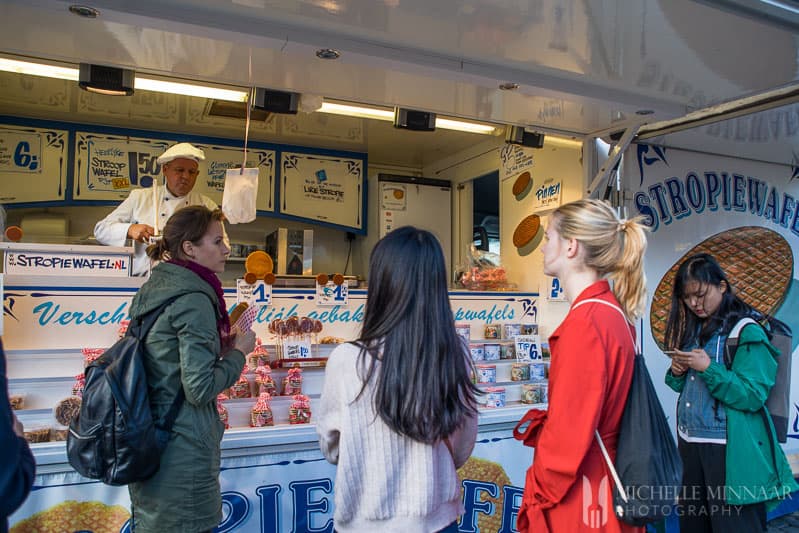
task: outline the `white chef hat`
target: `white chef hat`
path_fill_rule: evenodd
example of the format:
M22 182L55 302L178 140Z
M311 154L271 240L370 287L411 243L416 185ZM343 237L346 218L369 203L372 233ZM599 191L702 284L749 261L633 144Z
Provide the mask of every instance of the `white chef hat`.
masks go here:
M162 155L157 158L157 162L159 165L163 165L175 159L182 158L190 159L196 161L203 161L205 158L204 152L198 148L189 143L183 143L176 144L167 149Z

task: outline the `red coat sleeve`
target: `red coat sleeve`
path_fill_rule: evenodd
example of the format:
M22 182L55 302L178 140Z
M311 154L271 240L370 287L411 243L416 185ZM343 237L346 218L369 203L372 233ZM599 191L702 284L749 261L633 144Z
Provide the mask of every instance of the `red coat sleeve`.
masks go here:
M595 438L595 433L606 397L608 384L606 347L602 343L593 322L574 317L559 328L560 334L550 346L552 354L548 416L541 433L535 452L533 465L527 476L525 501L530 505L546 509L561 501L577 479L578 472Z

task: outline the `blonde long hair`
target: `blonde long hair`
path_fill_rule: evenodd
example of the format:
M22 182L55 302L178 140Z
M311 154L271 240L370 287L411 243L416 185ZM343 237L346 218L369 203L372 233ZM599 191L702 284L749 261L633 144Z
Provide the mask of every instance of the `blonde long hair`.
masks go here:
M621 219L608 203L594 199L582 199L561 206L554 211L553 221L560 236L566 239L577 239L585 250L584 259L586 266L596 269L602 276L612 281L612 290L628 319L633 321L643 315L646 299L646 279L643 267L643 259L647 244L647 227L641 223L641 216L630 219Z

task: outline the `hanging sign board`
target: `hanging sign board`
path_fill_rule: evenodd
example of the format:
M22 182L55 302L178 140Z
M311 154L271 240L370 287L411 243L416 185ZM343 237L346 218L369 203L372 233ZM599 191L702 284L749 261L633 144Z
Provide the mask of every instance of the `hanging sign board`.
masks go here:
M132 189L140 187L151 187L158 179L161 174L161 169L156 159L175 141L150 139L85 132L76 132L75 159L75 174L73 196L74 200L124 200Z
M21 126L0 125L0 203L11 203L37 202L61 200L65 199L67 168L67 143L68 133L62 130L44 129Z
M364 229L363 211L364 191L364 159L285 152L281 154L280 213L347 227L360 230Z

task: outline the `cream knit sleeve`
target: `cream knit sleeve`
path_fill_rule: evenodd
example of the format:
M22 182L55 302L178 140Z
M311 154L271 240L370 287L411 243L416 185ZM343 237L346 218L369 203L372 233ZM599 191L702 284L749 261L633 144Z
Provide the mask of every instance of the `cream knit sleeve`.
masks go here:
M349 350L350 344L343 344L336 348L329 357L325 370L324 382L320 399L319 413L316 418L316 429L319 439L320 449L327 460L333 464L337 464L339 456L339 444L343 411L345 408L344 385L351 377L352 373L347 373L341 364L348 358L343 356Z

